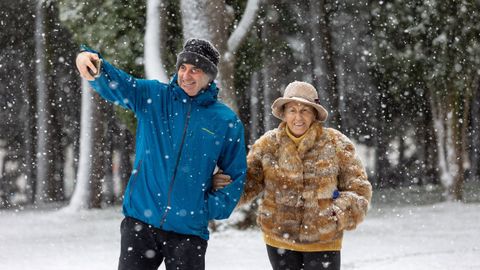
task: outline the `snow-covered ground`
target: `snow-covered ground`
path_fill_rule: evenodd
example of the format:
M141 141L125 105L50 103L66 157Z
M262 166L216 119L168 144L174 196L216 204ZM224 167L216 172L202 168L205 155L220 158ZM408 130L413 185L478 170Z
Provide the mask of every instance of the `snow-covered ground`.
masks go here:
M480 269L480 204L443 203L421 206L373 206L366 220L354 231L346 233L342 253L342 269L408 270L412 269L427 270L445 270L449 269L476 270ZM97 270L116 269L119 249L119 225L122 218L119 207L103 210L85 211L75 215L62 213L57 211L12 211L0 211L0 270L77 270ZM206 269L242 269L255 270L270 269L264 245L259 230L240 231L228 229L212 235L207 252Z

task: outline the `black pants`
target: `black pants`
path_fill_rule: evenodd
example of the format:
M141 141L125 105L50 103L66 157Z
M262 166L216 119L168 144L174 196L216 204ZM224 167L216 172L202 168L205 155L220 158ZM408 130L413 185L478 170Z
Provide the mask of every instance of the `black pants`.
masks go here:
M272 266L273 270L340 270L340 251L307 252L302 252L280 249L267 245L267 250L270 262Z
M166 269L167 270L179 269L184 270L205 270L205 256L207 245L207 241L197 236L180 234L172 232L167 232L153 227L138 220L129 217L125 217L121 224L121 249L118 270L157 270L164 260Z

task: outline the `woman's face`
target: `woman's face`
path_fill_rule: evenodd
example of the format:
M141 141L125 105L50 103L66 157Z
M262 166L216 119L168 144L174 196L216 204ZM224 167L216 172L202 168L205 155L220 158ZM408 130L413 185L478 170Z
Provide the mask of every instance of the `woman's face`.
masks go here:
M284 105L284 121L286 122L289 129L293 134L294 136L299 137L303 135L309 128L315 119L316 115L313 107L303 104L299 102L292 101Z

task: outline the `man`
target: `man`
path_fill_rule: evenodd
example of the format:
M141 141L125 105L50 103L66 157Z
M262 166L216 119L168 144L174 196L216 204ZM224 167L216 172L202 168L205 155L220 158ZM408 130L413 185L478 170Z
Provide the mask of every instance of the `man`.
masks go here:
M205 254L209 235L208 228L208 220L228 218L242 194L246 171L246 158L243 125L233 111L217 100L218 89L213 81L216 77L219 53L209 41L198 39L190 39L185 44L183 50L177 57L177 72L168 85L152 80L137 79L114 67L106 61L96 52L86 47L76 58L77 67L82 77L90 81L91 86L105 99L133 111L137 117L136 154L133 171L124 195L123 210L125 217L121 225L121 250L118 269L157 269L164 260L166 269L205 269ZM227 174L232 176L232 184L218 191L213 191L211 187L211 177L217 164ZM99 59L102 64L99 71L94 64ZM90 72L94 73L99 72L99 76L93 76Z

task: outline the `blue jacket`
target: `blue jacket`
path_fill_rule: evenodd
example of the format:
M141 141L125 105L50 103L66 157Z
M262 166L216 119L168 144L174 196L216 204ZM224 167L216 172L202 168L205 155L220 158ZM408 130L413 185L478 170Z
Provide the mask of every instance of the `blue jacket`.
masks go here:
M135 78L116 68L103 59L101 76L90 84L105 99L134 112L137 119L136 146L136 154L133 171L124 194L123 211L126 216L132 217L164 230L184 234L196 235L208 240L208 220L228 218L236 205L243 191L246 173L246 152L243 125L234 112L217 100L218 89L214 83L194 97L189 96L177 85L177 75L167 84L156 81ZM233 182L222 190L212 192L212 174L217 164L224 172L232 177Z

